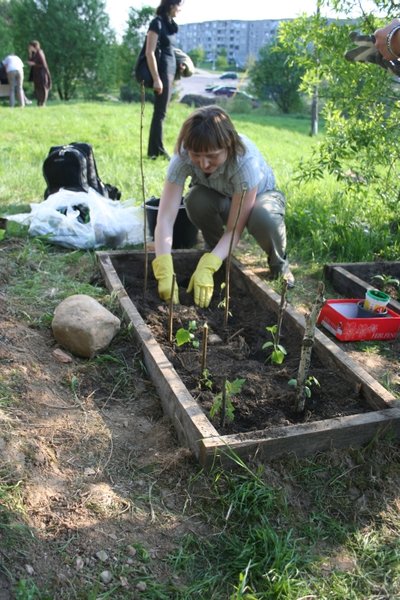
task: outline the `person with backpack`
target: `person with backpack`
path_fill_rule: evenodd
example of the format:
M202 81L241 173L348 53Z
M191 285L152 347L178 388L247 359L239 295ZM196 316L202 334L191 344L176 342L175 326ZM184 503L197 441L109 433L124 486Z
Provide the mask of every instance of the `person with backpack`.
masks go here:
M148 158L155 159L160 156L170 158L164 146L163 139L163 125L167 112L167 108L171 98L173 88L173 84L176 74L177 63L174 51L174 42L178 27L174 19L180 9L181 0L162 0L156 11L156 16L150 23L146 38L146 60L153 79L154 105L148 144Z
M48 95L52 85L51 77L44 52L41 48L40 44L37 40L33 40L29 44L28 48L29 56L28 64L31 68L29 80L33 82L34 86L35 94L37 101L37 105L42 107L46 105Z
M3 59L2 63L4 66L6 72L9 85L9 99L10 107L14 108L16 97L20 107L25 107L25 96L23 88L24 74L24 66L22 60L17 55L11 54Z
M229 254L231 244L235 248L245 227L266 253L272 278L283 278L289 287L294 287L294 278L290 270L286 253L285 196L276 189L274 173L254 143L246 137L237 132L228 114L220 106L212 105L196 109L182 125L175 147L175 153L169 164L166 179L161 197L155 232L155 258L152 263L153 272L158 284L158 293L163 300L170 301L174 271L173 259L171 254L173 227L181 202L182 195L187 178L191 178L191 184L184 200L189 219L202 231L207 250L201 257L189 283L188 292L194 292L194 303L202 308L207 308L212 298L214 285L213 277ZM179 303L178 287L174 287L173 302Z

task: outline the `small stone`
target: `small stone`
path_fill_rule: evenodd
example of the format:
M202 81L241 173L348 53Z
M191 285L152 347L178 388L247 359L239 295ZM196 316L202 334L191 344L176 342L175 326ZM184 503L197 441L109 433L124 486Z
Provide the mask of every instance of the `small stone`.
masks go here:
M147 584L143 581L141 581L137 583L136 588L139 592L143 592L147 590Z
M214 345L222 343L222 340L217 334L213 333L208 335L208 342L210 345Z
M105 570L100 574L100 578L103 584L108 584L112 581L113 577L111 572L107 570Z
M75 563L76 568L77 570L81 570L84 566L84 561L82 557L77 557Z
M107 561L108 559L109 558L107 553L103 550L97 552L95 556L99 560L103 562Z
M28 575L33 575L35 571L34 572L34 568L31 565L27 564L25 565L25 569Z
M85 476L94 476L96 474L96 470L92 468L88 467L89 468L85 468L84 473Z
M132 545L128 545L127 548L127 550L131 557L136 556L137 552L136 547L135 549Z
M53 355L58 362L65 363L69 363L73 362L73 361L72 357L60 349L56 349L53 351Z

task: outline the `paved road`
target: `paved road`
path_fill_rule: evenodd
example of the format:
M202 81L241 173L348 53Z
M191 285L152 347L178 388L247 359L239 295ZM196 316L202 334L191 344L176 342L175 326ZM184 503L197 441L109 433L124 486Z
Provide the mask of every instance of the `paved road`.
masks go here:
M211 71L196 69L196 71L192 77L188 78L182 78L177 84L177 88L180 100L185 94L197 94L209 97L215 97L214 95L206 92L205 87L210 84L213 85L222 85L237 86L239 80L229 79L223 80L219 79L219 74L214 73ZM244 85L242 83L240 88L244 89Z

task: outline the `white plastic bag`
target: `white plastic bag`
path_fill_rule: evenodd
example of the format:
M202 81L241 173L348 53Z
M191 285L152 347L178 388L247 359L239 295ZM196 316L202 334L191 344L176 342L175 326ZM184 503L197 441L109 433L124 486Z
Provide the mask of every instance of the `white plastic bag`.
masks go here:
M48 235L51 242L70 248L89 249L104 246L115 248L143 243L143 207L134 205L134 200L120 201L113 201L99 194L93 189L89 187L89 192L75 192L61 188L57 193L51 194L44 202L31 204L31 212L23 214L6 216L9 219L29 226L29 234L33 236L42 235Z

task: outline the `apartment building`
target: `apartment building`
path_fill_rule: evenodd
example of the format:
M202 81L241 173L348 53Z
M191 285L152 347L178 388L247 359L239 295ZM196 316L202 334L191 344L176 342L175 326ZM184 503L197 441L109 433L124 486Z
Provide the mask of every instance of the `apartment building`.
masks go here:
M228 62L243 68L252 59L256 60L262 47L274 40L281 20L259 20L255 21L233 20L220 20L218 21L210 21L180 25L176 44L186 52L196 48L203 48L207 60L213 63L222 49L226 50Z

